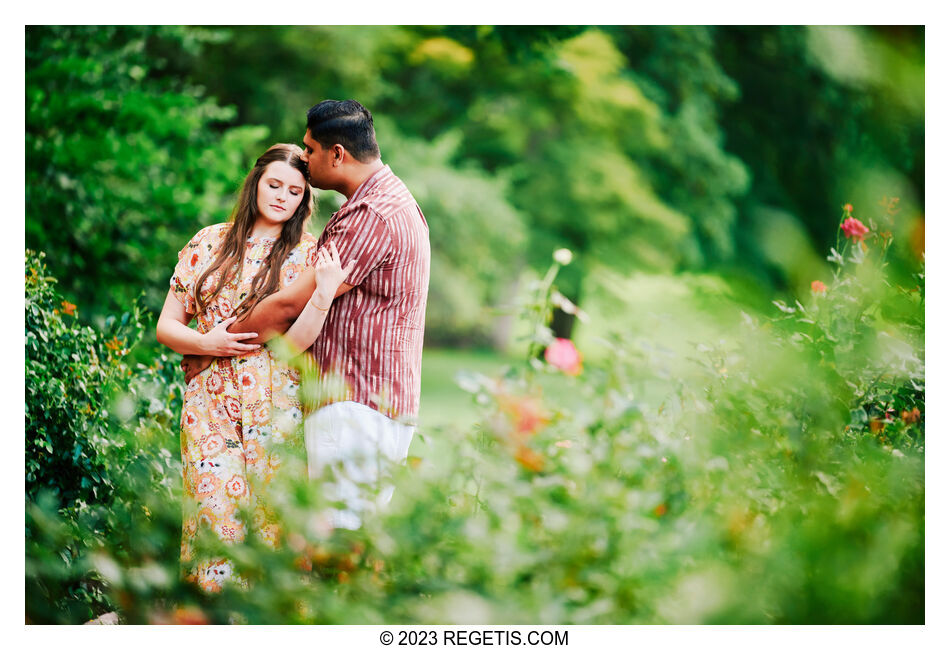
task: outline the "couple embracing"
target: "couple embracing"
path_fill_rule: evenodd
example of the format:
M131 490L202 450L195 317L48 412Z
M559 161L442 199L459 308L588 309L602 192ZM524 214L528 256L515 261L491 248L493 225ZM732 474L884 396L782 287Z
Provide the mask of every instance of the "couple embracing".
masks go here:
M331 465L335 478L324 487L330 499L346 505L327 513L335 527L358 528L362 514L391 498L393 488L383 485L378 495L362 489L379 481L380 458L395 463L405 461L418 412L423 334L430 258L427 221L407 188L381 160L370 112L357 102L326 100L309 110L302 148L286 144L273 145L257 161L245 181L230 221L201 229L181 251L157 328L158 341L184 355L186 389L181 425L184 495L182 559L191 580L214 592L235 575L229 559L196 557L194 542L199 529L206 526L222 541L241 542L251 529L276 546L280 530L261 492L280 465L280 444L292 435L304 414L298 395L300 375L277 359L263 343L278 335L311 356L319 371L321 394L331 396L303 421L309 474L316 479ZM306 232L314 201L310 187L343 193L347 200L331 217L319 239ZM253 522L244 521L240 512L253 511ZM197 330L187 327L196 318Z

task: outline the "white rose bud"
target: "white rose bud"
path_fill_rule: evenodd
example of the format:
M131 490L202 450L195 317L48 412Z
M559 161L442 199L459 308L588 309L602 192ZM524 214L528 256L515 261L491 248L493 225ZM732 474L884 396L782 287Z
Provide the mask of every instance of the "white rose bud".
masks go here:
M565 248L560 248L553 253L553 258L557 263L565 266L571 263L573 256L571 251Z

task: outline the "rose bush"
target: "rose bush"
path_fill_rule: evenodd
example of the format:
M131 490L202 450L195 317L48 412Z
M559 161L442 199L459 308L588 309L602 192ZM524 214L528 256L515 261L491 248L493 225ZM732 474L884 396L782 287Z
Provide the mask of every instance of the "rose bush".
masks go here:
M177 368L161 355L149 367L129 365L126 354L140 339L147 323L137 305L128 313L107 320L104 330L97 331L78 322L79 307L63 299L46 269L43 254L26 251L26 327L26 573L27 619L34 623L83 622L115 608L101 575L91 570L90 554L108 544L121 559L133 550L154 554L154 535L140 536L142 529L135 525L155 499L166 500L180 483L176 434L182 389L177 384Z

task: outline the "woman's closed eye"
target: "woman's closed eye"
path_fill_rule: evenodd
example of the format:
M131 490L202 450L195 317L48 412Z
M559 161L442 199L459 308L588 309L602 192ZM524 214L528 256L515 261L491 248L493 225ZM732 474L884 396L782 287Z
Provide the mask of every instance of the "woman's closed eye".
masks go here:
M290 189L290 193L294 196L299 196L302 194L302 190L298 188L294 187ZM280 184L269 184L270 188L275 190L280 189Z

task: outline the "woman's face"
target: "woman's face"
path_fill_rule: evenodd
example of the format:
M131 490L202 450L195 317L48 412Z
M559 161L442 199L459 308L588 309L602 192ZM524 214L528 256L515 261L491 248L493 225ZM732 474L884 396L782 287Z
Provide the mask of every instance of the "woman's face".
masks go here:
M283 161L276 161L269 164L265 169L258 183L257 192L257 201L258 219L262 219L272 224L282 224L286 222L293 216L303 199L306 181L301 173Z

